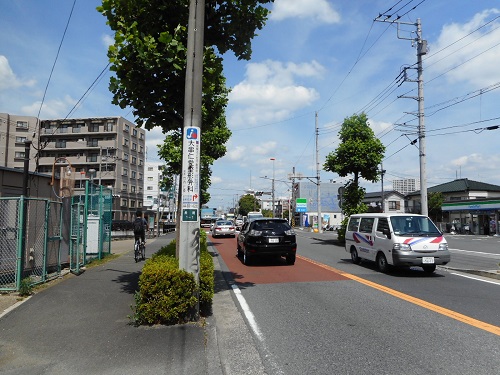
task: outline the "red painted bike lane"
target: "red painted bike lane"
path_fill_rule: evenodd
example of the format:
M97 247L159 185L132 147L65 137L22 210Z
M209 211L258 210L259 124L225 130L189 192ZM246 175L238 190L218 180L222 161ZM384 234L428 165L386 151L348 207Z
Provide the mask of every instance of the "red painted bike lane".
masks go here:
M279 259L273 258L254 259L252 264L249 266L244 265L241 259L237 257L236 242L236 238L219 238L213 239L209 234L208 239L217 250L231 273L235 282L242 285L249 284L292 283L290 282L312 282L329 281L350 280L333 270L310 262L300 257L300 248L297 254L298 255L294 266L287 265L284 258Z

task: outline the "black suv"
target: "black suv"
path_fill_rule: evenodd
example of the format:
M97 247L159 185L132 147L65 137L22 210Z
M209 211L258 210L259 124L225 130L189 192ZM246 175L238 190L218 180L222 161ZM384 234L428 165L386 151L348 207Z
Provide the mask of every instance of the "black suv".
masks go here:
M243 263L247 266L252 258L265 255L282 256L286 257L287 264L292 265L295 263L297 245L295 232L285 219L273 218L259 218L245 223L242 228L237 238L237 252L239 257L243 255Z

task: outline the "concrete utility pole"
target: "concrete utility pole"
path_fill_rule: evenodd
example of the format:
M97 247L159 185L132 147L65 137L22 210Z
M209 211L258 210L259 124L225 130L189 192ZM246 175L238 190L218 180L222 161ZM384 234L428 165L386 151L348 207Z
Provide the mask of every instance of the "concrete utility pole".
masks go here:
M417 80L408 79L406 75L406 70L411 68L404 68L404 80L410 82L418 82L418 97L398 96L401 98L410 98L418 101L418 114L417 114L419 122L418 128L419 150L420 178L421 212L422 215L428 215L428 204L427 189L426 166L425 135L425 129L423 77L423 69L422 56L427 53L427 41L422 39L421 21L419 17L415 23L413 23L398 21L392 21L386 18L381 15L374 21L394 23L397 24L397 39L410 40L413 47L416 42L417 52ZM416 27L416 37L412 38L400 36L400 25L410 25Z
M204 24L205 0L190 0L188 31L187 57L185 91L185 103L183 133L183 144L181 192L181 215L179 229L179 268L193 274L197 282L199 281L200 233L200 220L199 216L200 208L200 156L202 88L203 62Z
M320 181L320 172L319 151L318 140L319 136L318 121L318 113L316 110L315 116L315 120L316 152L316 162L317 166L316 170L317 172L316 176L317 182L317 204L318 210L317 208L318 214L318 233L322 233L322 219L321 204Z

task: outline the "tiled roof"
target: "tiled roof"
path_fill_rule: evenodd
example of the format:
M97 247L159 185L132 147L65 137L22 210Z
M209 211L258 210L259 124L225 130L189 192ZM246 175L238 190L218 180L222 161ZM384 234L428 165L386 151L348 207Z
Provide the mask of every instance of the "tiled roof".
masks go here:
M435 193L439 192L444 193L463 192L470 191L479 191L500 192L500 186L471 180L464 178L463 179L459 179L446 183L438 185L432 187L428 187L427 191L430 192ZM407 194L410 196L420 195L420 190Z
M371 192L365 193L365 199L367 199L380 198L382 194L381 191L377 191L379 192ZM402 198L405 196L401 193L395 190L391 190L385 191L384 189L384 198L385 198L391 195L398 195Z

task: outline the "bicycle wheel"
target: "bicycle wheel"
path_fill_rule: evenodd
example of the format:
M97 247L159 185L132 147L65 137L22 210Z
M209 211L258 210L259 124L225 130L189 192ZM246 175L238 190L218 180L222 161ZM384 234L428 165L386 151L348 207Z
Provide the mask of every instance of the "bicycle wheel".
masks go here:
M142 255L141 253L142 257L142 260L145 260L145 245L146 244L142 243L141 247L141 251Z
M134 256L135 262L138 262L140 259L140 246L138 241L136 241L134 247Z

